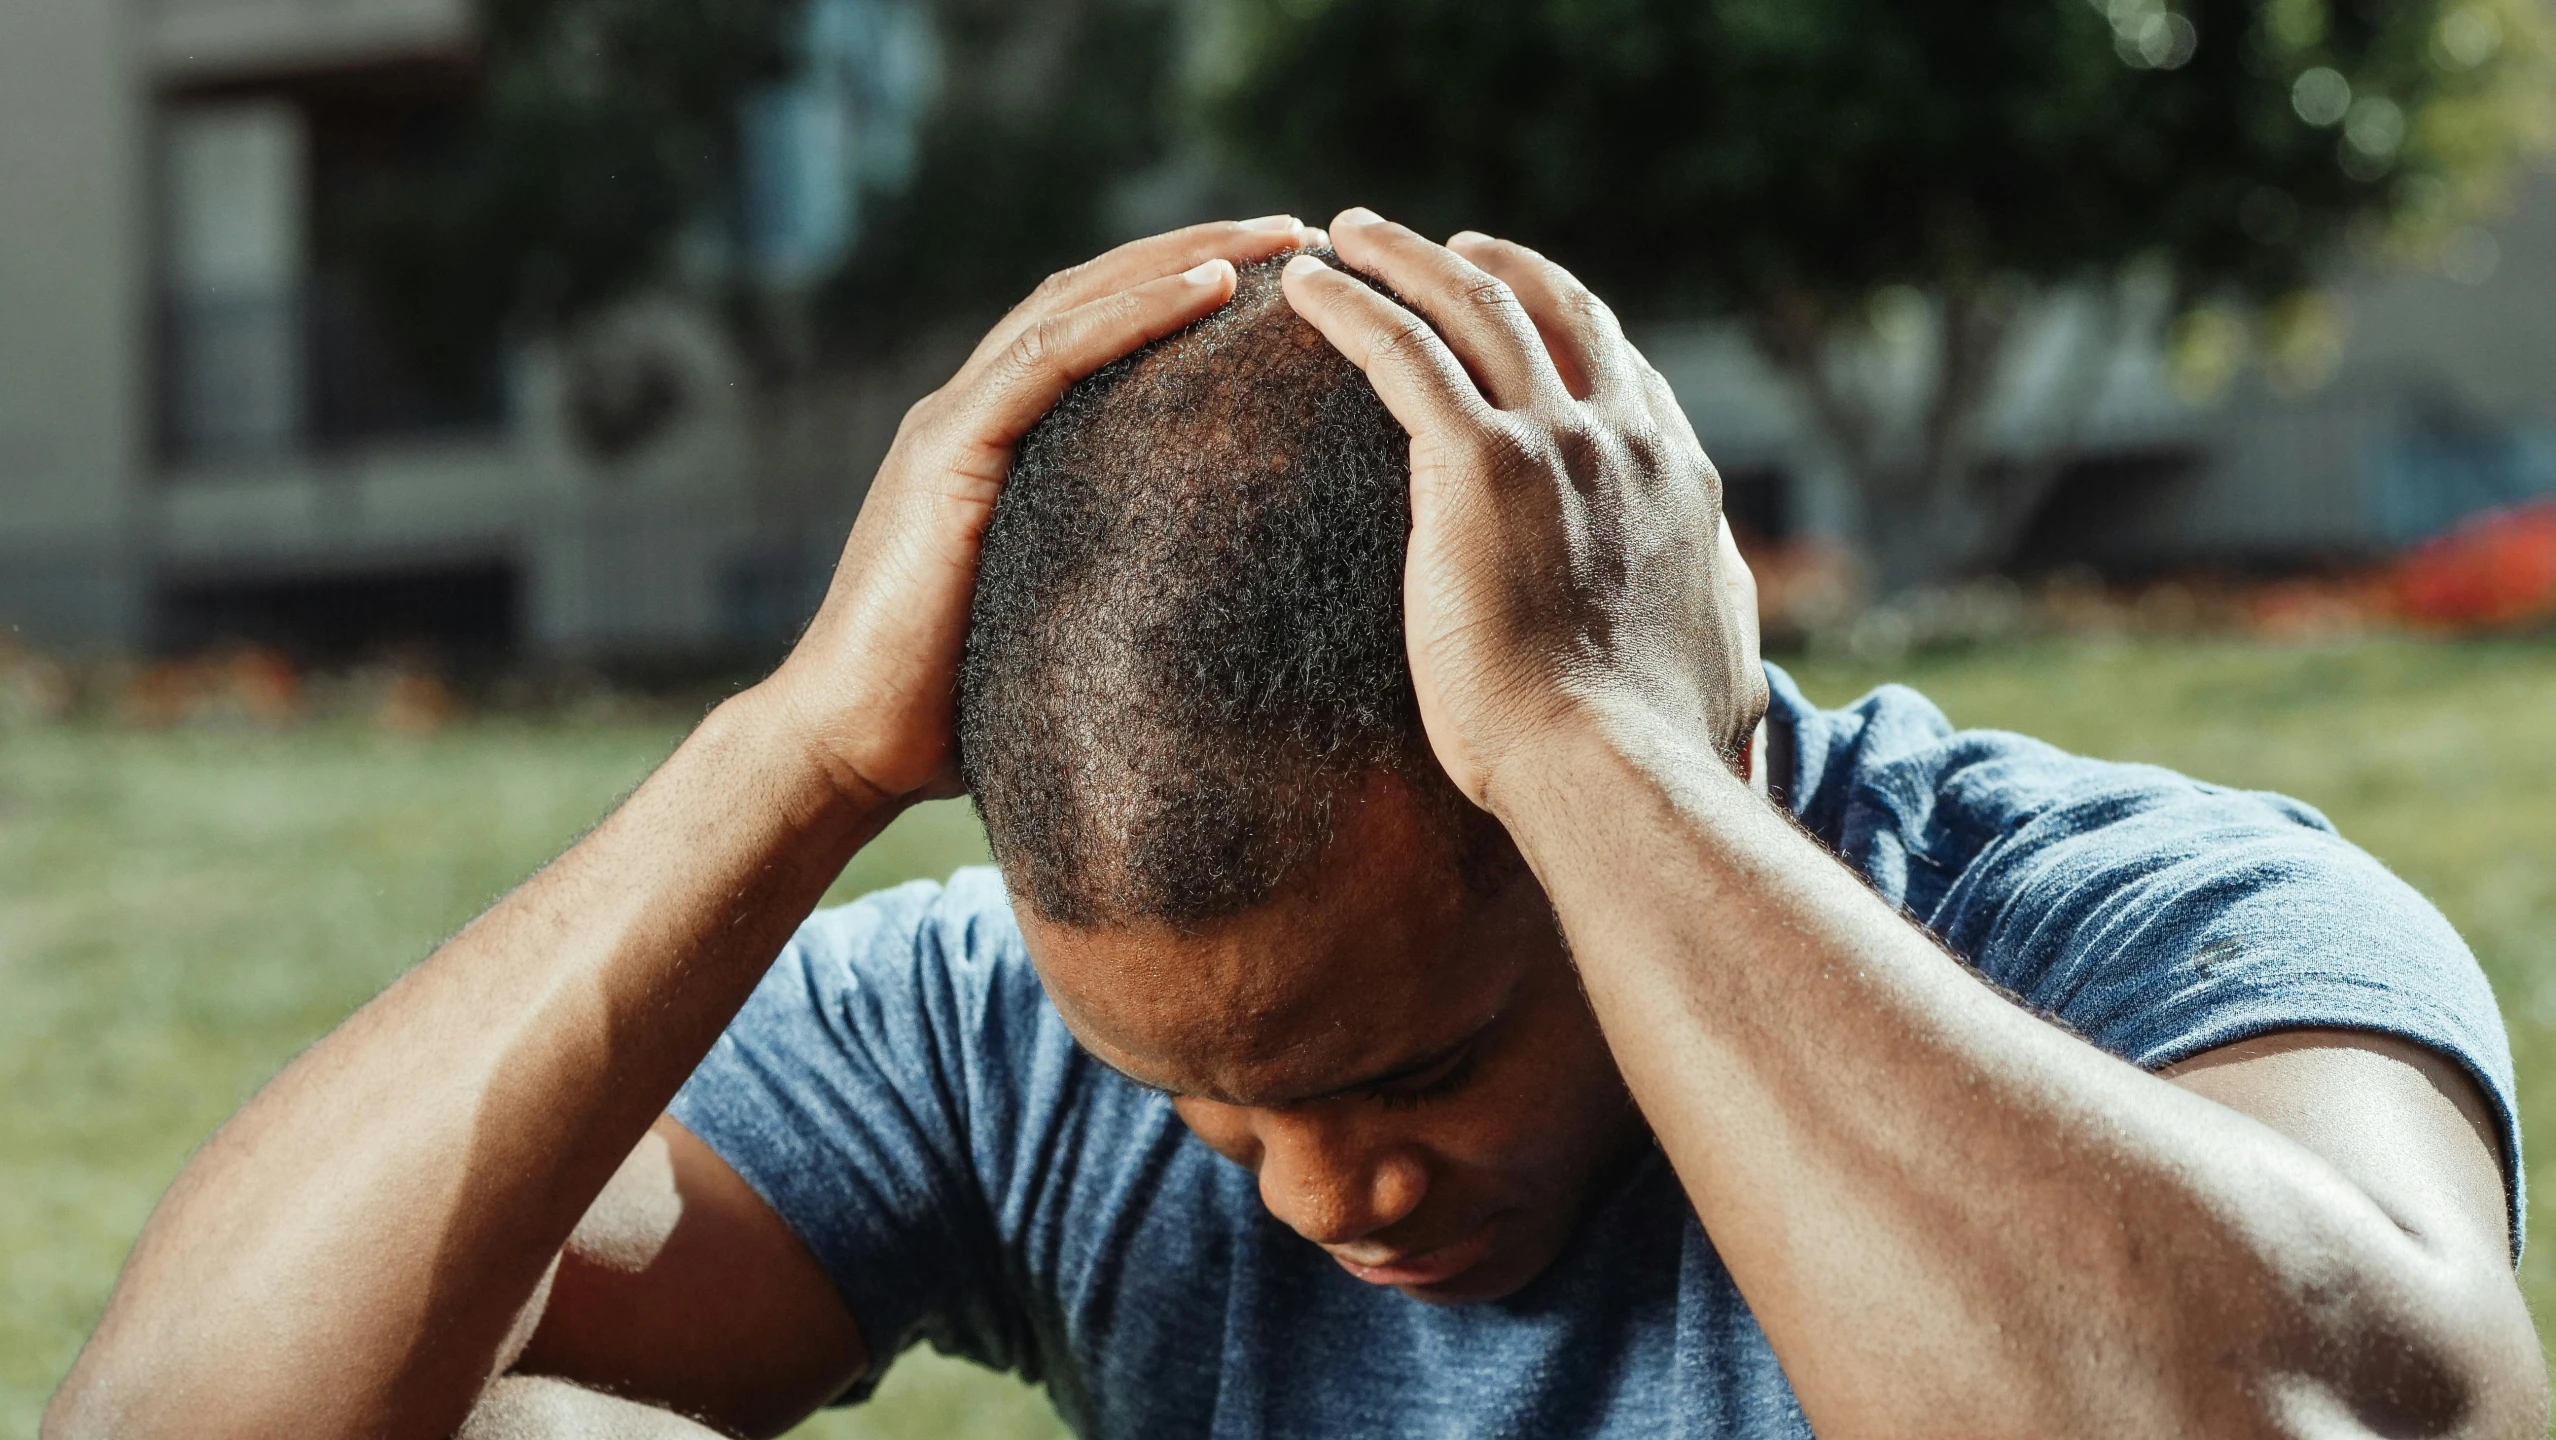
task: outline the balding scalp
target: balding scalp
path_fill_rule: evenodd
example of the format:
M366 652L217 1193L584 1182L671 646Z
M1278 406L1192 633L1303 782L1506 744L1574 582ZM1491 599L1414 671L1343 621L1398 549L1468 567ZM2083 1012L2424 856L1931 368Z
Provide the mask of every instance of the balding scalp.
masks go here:
M1328 841L1332 803L1361 774L1383 768L1443 787L1422 735L1405 654L1401 587L1409 524L1409 442L1362 374L1287 305L1276 260L1243 269L1235 298L1219 312L1081 381L1023 441L985 542L959 691L963 772L1014 893L1052 921L1085 925L1144 918L1185 924L1239 911L1267 897Z

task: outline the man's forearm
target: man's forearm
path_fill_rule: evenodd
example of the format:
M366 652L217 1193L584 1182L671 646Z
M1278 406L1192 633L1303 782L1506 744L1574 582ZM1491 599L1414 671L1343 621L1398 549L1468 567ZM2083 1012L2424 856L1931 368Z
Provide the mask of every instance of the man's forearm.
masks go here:
M1555 902L1597 1014L1628 1082L1822 1434L2252 1433L2284 1406L2311 1406L2459 1368L2432 1342L2476 1327L2451 1287L2428 1287L2421 1244L2316 1156L2256 1123L2113 1059L2012 1006L1961 967L1696 745L1633 726L1614 738L1557 744L1497 806Z
M589 1202L713 1042L844 861L893 815L893 805L845 798L769 720L770 704L754 691L719 708L608 820L296 1061L214 1137L183 1172L140 1239L101 1326L49 1413L48 1434L450 1434L493 1368L510 1325Z

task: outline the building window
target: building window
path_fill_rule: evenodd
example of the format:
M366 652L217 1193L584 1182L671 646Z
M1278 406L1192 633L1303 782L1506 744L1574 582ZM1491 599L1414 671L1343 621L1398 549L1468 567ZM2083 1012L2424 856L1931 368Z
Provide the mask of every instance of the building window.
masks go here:
M237 467L384 441L494 431L507 419L503 352L494 338L456 374L427 375L383 323L357 278L350 236L333 219L340 201L388 173L442 163L456 131L468 78L451 66L395 66L301 77L288 84L173 100L164 110L160 136L160 429L164 456L177 467Z
M165 429L169 448L181 458L216 461L271 458L297 449L306 428L301 279L305 272L307 135L298 110L276 99L259 99L179 108L168 116L163 134Z

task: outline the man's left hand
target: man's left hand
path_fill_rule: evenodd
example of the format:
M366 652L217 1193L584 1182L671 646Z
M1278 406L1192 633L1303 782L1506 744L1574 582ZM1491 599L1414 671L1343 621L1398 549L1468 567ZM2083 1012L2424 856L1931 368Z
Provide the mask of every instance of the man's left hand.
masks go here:
M1465 794L1498 813L1505 772L1545 741L1588 724L1657 724L1704 739L1736 765L1766 705L1766 681L1756 659L1754 590L1720 519L1720 481L1664 380L1628 341L1614 315L1568 272L1526 247L1470 233L1441 246L1363 209L1336 218L1329 234L1342 262L1392 285L1410 308L1304 257L1284 277L1290 303L1363 370L1412 439L1412 535L1404 589L1409 656L1425 727L1440 763Z

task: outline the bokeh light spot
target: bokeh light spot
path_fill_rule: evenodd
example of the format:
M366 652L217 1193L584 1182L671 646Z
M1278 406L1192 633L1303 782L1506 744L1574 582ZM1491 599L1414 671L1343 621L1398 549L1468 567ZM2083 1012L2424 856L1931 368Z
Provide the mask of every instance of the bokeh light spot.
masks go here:
M2331 67L2319 66L2304 71L2294 83L2291 97L2294 110L2303 121L2317 127L2330 127L2343 120L2351 107L2352 91L2347 79Z
M2443 273L2456 283L2473 286L2483 284L2496 273L2501 257L2499 243L2490 232L2475 226L2465 226L2453 232L2443 246L2440 263Z
M2381 96L2366 96L2356 101L2350 108L2345 123L2346 140L2351 147L2373 158L2391 159L2396 155L2403 139L2405 128L2403 112L2393 101Z
M2499 19L2489 9L2473 4L2456 7L2442 18L2435 36L2438 56L2448 68L2463 70L2475 68L2491 59L2500 47L2503 33Z

